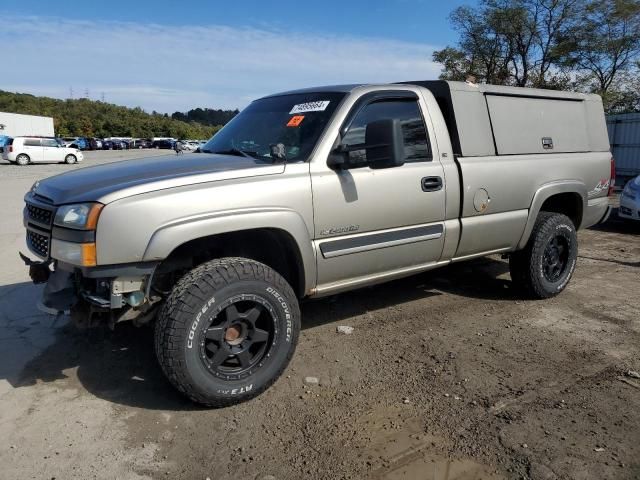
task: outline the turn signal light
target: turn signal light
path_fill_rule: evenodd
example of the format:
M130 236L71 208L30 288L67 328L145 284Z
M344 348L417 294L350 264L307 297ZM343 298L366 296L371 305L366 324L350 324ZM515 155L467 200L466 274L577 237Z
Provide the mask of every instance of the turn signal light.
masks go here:
M89 267L97 265L96 244L94 243L82 243L81 246L81 265Z

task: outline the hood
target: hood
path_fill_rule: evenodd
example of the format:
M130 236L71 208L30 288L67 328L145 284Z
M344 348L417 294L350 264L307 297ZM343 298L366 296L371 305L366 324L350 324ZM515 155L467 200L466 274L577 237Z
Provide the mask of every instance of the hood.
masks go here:
M49 199L56 205L82 202L99 201L106 203L125 197L162 189L207 182L261 175L266 175L282 173L285 167L281 164L275 165L247 157L200 153L195 154L171 155L122 161L93 167L82 168L74 171L47 178L37 183L31 192Z

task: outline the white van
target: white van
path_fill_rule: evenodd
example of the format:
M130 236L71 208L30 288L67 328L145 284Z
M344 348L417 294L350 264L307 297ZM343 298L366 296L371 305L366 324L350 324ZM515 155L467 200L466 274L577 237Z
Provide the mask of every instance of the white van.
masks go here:
M8 140L2 153L2 158L7 161L21 165L26 165L30 163L51 162L64 162L68 164L76 163L83 160L83 155L81 151L75 148L69 148L60 143L56 138L50 137L16 137Z

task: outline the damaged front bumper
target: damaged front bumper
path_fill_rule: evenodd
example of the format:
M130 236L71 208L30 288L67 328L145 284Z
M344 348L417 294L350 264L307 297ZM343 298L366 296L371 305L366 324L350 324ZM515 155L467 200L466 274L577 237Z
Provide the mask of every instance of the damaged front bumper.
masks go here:
M153 294L150 289L157 263L153 262L146 263L93 267L78 267L54 260L34 261L20 253L21 258L29 268L29 275L35 284L45 284L38 307L44 312L56 315L69 314L78 327L88 327L106 323L112 327L117 323L124 321L132 321L137 324L146 323L152 319L161 297Z

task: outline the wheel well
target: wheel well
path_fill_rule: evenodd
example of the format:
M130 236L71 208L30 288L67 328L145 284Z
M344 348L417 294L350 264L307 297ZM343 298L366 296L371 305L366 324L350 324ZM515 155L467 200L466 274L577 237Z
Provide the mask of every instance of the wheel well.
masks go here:
M160 291L169 291L175 282L186 272L207 261L224 257L241 257L253 259L269 266L285 278L299 297L303 297L305 290L305 277L301 254L295 241L291 235L283 230L272 228L261 228L218 234L191 240L175 248L167 258L159 265L154 276L154 284L160 284Z
M565 215L571 219L577 230L582 222L583 210L583 204L582 197L577 192L569 192L565 193L560 193L547 198L539 210L542 211L560 213Z

